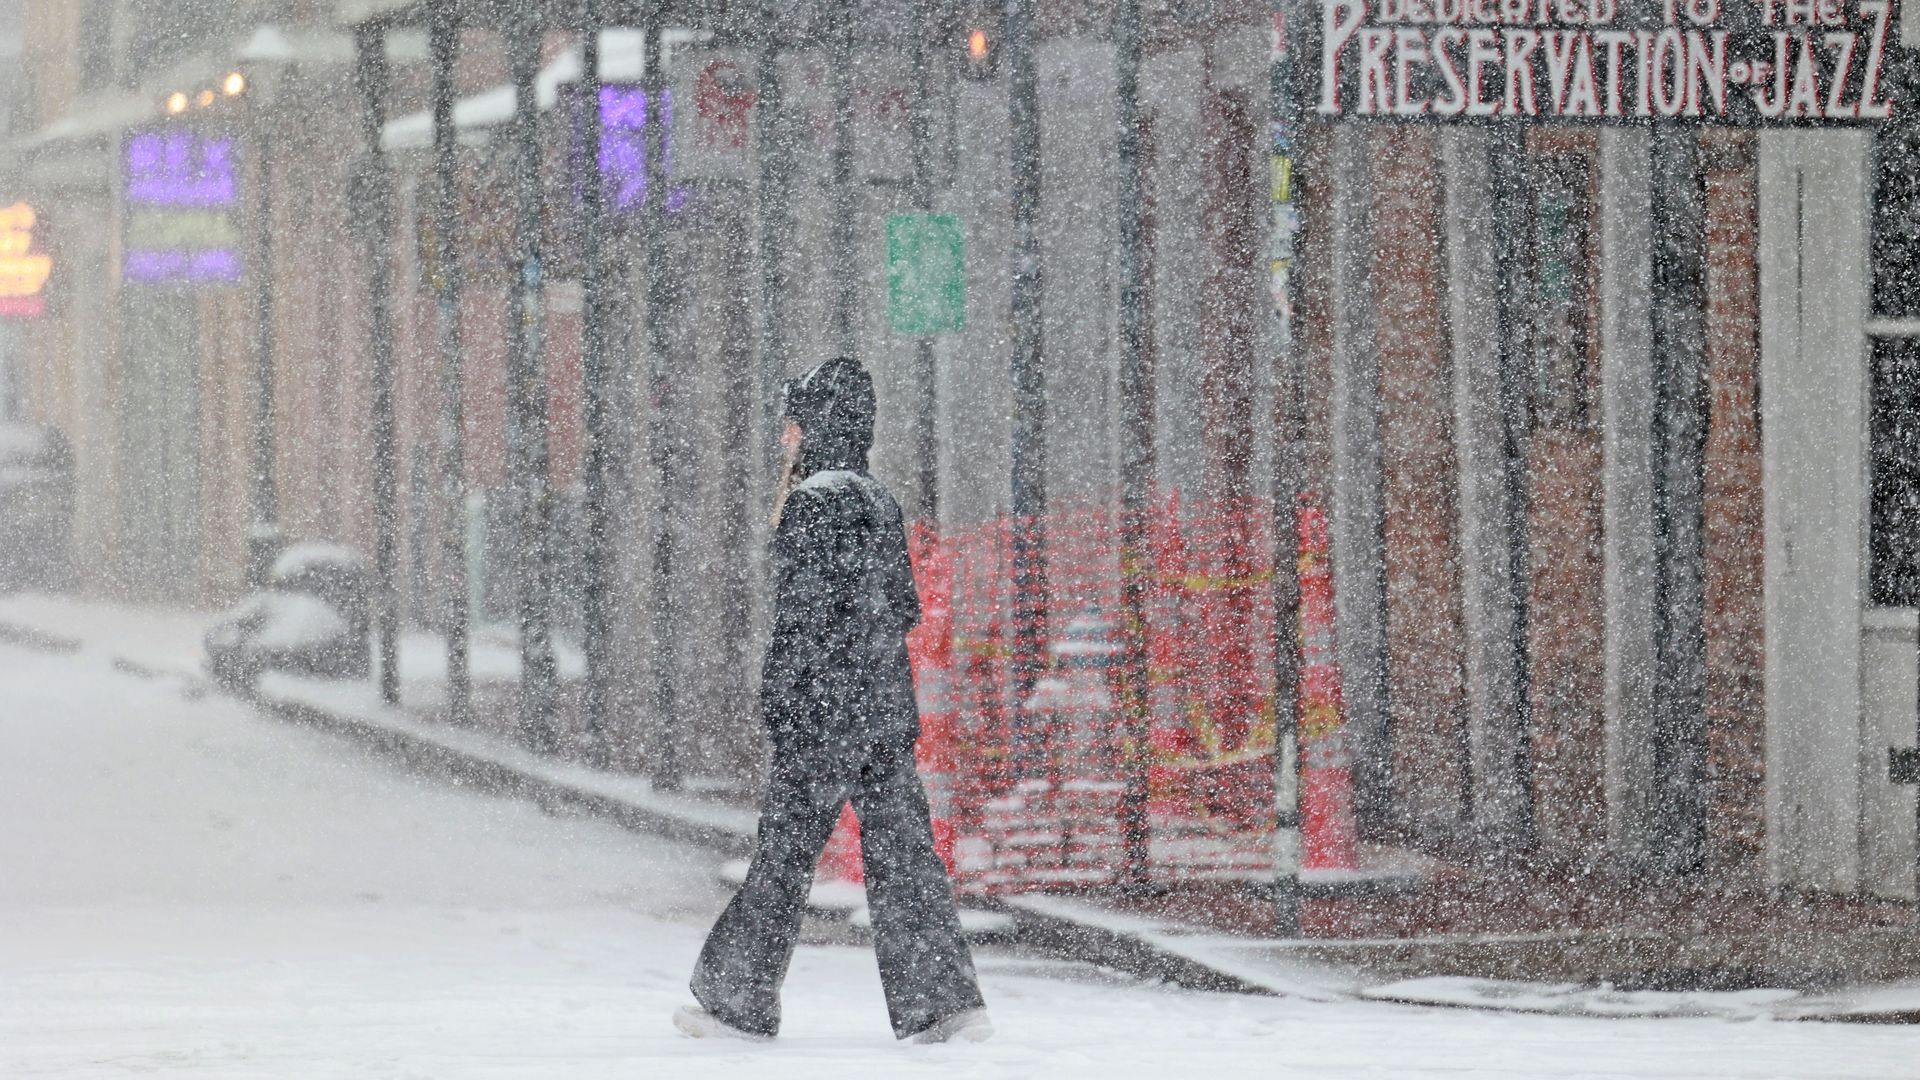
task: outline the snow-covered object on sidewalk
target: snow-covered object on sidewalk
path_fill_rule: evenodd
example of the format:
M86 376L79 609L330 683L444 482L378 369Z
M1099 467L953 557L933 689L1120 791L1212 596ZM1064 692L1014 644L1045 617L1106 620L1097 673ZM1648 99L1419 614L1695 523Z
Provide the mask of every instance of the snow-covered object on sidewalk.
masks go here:
M367 561L357 550L341 544L321 541L303 541L286 546L276 557L272 565L271 574L276 579L286 579L313 572L331 572L335 567L346 566L364 567Z
M213 625L204 636L207 669L216 679L229 685L248 685L263 671L276 670L328 678L358 678L370 671L370 577L366 560L352 549L332 544L304 543L291 546L275 560L267 584Z
M1014 917L1006 912L992 911L964 906L959 906L958 913L962 928L970 941L1010 934L1015 931L1017 923ZM856 929L867 930L872 928L871 910L863 902L847 919L848 925Z
M70 579L70 537L73 508L73 456L64 437L56 428L0 421L0 590L24 587L61 587ZM4 392L4 378L0 378L0 397Z
M267 592L255 594L242 601L218 627L208 635L208 644L229 647L240 644L243 639L262 650L295 650L317 646L348 631L349 625L345 617L314 596L296 593Z

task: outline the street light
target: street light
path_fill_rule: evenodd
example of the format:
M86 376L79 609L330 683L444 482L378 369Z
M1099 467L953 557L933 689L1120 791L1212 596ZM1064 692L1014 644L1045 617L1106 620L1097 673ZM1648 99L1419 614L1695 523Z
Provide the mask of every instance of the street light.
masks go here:
M229 97L238 96L247 89L247 80L241 72L235 71L226 76L222 85L223 92Z
M185 92L175 91L166 98L166 108L169 114L178 115L186 111L189 105L189 99Z
M997 75L999 51L999 39L984 27L976 26L967 32L965 44L965 61L961 68L967 78L975 80L989 80Z

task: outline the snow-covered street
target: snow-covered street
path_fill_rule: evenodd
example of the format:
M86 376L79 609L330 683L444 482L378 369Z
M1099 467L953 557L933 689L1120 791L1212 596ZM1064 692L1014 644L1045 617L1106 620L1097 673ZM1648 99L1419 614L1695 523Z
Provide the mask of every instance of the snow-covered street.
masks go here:
M668 1023L704 929L725 898L714 855L409 772L345 740L293 726L169 676L144 677L115 669L101 649L56 656L0 643L0 1077L553 1078L774 1075L794 1080L875 1076L1122 1077L1914 1077L1918 1059L1909 1030L1848 1025L1694 1020L1610 1021L1518 1016L1366 1003L1326 1004L1176 991L1081 966L988 950L979 959L999 1035L988 1044L929 1048L896 1044L888 1032L870 952L840 945L804 945L789 979L785 1035L767 1047L680 1039Z

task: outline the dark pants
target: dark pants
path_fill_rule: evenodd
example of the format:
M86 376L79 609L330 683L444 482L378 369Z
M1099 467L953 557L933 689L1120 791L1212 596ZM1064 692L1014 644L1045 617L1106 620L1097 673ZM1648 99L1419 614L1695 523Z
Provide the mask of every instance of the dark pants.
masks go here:
M935 852L925 794L914 768L911 739L870 748L863 761L829 762L821 751L775 748L770 780L748 877L707 938L691 980L694 997L708 1012L740 1029L766 1035L776 1034L781 1018L779 995L795 947L817 861L848 798L861 822L863 866L881 979L894 1033L904 1039L953 1014L983 1005L943 862Z

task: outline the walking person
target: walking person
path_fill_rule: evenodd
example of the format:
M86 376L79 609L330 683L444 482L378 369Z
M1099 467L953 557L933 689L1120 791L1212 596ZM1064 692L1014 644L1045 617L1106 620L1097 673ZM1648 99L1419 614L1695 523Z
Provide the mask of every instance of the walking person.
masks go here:
M780 991L792 956L819 855L848 799L861 823L863 867L884 993L895 1037L923 1042L985 1039L992 1031L957 916L950 880L934 847L927 799L913 765L920 724L904 637L921 617L899 506L866 469L875 424L872 379L855 361L838 357L789 382L785 394L785 464L772 541L774 584L772 631L764 663L761 702L771 749L770 776L748 877L705 941L690 983L697 1004L675 1012L675 1026L695 1037L772 1038L780 1028Z

